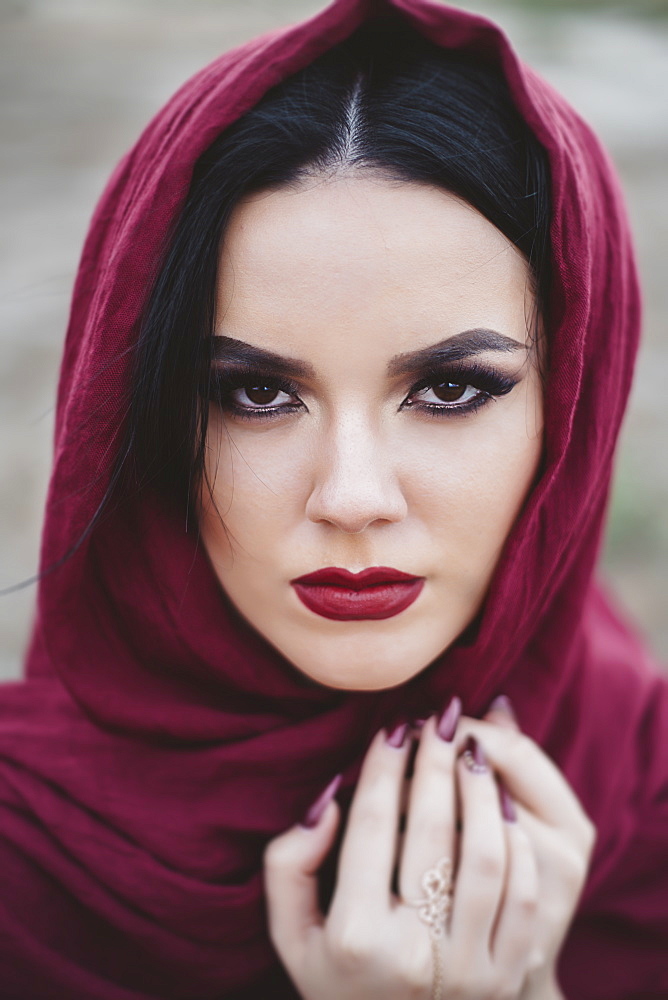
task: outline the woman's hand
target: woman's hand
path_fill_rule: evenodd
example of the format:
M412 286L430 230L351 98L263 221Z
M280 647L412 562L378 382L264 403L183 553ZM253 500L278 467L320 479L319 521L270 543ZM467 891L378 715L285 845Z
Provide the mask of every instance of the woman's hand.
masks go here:
M462 718L455 740L460 748L470 734L483 742L491 765L513 797L519 825L528 834L538 871L539 895L529 973L520 1000L561 1000L562 995L556 983L556 963L560 949L569 927L587 874L596 831L574 793L557 767L529 737L521 734L508 699L498 698L482 721Z
M337 884L327 917L318 908L317 873L334 839L339 819L338 805L330 800L314 827L295 826L269 843L264 860L271 939L304 1000L371 1000L375 997L391 1000L429 1000L436 977L443 1000L510 998L542 1000L554 997L553 965L584 880L592 837L591 827L562 776L544 754L495 711L485 722L462 718L453 739L453 708L439 720L431 717L423 727L409 790L406 832L400 843L399 828L409 741L398 744L401 733L378 733L367 752L352 802L339 859ZM451 911L446 932L434 942L413 903L424 896L421 876L446 854L456 865ZM518 801L519 822L511 821L511 803L502 808L494 770L501 776ZM391 892L396 865L400 896ZM485 762L481 747L489 748L490 767Z

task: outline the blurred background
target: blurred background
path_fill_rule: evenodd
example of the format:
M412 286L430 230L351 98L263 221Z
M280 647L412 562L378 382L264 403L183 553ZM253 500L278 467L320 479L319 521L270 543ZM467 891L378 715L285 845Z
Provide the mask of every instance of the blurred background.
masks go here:
M112 167L149 118L188 76L221 52L261 32L310 16L326 5L324 0L0 0L0 590L34 575L37 567L41 518L49 471L57 370L77 260L93 206ZM593 125L609 148L621 174L635 234L646 301L645 337L619 459L602 571L614 593L665 662L668 658L668 618L665 595L668 578L668 282L666 253L668 235L668 0L482 0L458 5L490 16L505 28L520 54L558 88ZM0 678L18 677L35 597L34 586L0 597Z

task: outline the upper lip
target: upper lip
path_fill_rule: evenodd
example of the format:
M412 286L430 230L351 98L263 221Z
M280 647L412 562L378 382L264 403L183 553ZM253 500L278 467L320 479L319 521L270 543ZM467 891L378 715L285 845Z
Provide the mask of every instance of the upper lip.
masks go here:
M382 584L414 581L421 578L390 567L368 567L357 573L338 567L327 567L291 580L291 584L320 585L329 585L343 587L347 589L358 591L366 587Z

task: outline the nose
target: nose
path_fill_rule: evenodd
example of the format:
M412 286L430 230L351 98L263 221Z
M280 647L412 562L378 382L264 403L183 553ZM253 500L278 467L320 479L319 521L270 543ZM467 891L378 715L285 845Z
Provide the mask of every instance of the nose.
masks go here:
M396 523L407 516L407 504L386 444L380 440L380 435L361 418L352 418L337 422L322 440L319 449L318 471L306 507L307 518L315 522L326 522L347 533L358 534L375 522Z

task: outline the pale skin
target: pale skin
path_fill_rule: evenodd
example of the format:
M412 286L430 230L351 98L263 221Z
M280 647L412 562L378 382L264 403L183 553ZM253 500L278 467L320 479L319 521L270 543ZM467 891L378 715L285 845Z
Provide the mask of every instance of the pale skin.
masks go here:
M216 326L220 396L211 404L206 467L213 491L201 490L200 520L205 548L222 586L241 614L311 682L348 690L380 690L400 685L420 672L450 645L479 612L502 549L536 477L542 449L542 385L534 340L537 327L531 276L524 257L475 209L441 189L358 171L305 179L298 184L254 195L236 206L221 249ZM434 967L427 930L391 890L393 867L398 866L401 896L420 897L420 877L442 854L458 855L450 928L441 943L445 1000L556 999L555 962L586 875L594 830L563 776L503 711L496 709L483 721L461 718L451 742L438 737L435 717L413 734L420 742L412 780L404 782L408 746L390 746L381 731L368 748L346 826L335 894L327 916L317 911L316 878L340 822L338 806L331 801L313 829L298 825L271 841L265 855L270 937L304 1000L429 999ZM332 621L303 606L289 581L331 565L356 572L377 565L424 577L424 588L411 606L386 620ZM477 736L489 763L485 773L473 773L462 764L461 751L468 734ZM518 822L506 822L501 812L496 781L501 779L517 804ZM397 836L403 801L406 809L406 835Z
M428 936L415 911L390 891L392 868L398 863L400 896L410 901L423 896L419 878L441 855L459 856L449 928L439 944L444 984L442 996L448 1000L559 1000L563 997L556 982L555 963L585 878L595 830L560 772L503 712L493 711L482 721L462 717L452 744L438 738L433 717L423 728L409 796L407 831L399 849L396 841L408 747L390 747L381 731L367 753L353 800L340 855L335 896L326 918L319 910L316 890L317 872L332 843L341 816L335 802L329 804L315 829L298 825L271 841L264 857L271 939L305 1000L388 998L392 1000L427 1000L431 995L433 963ZM484 773L472 773L463 764L460 752L469 733L478 737L491 767ZM516 801L517 823L502 820L494 774L501 778ZM455 833L457 816L462 820L462 835Z

